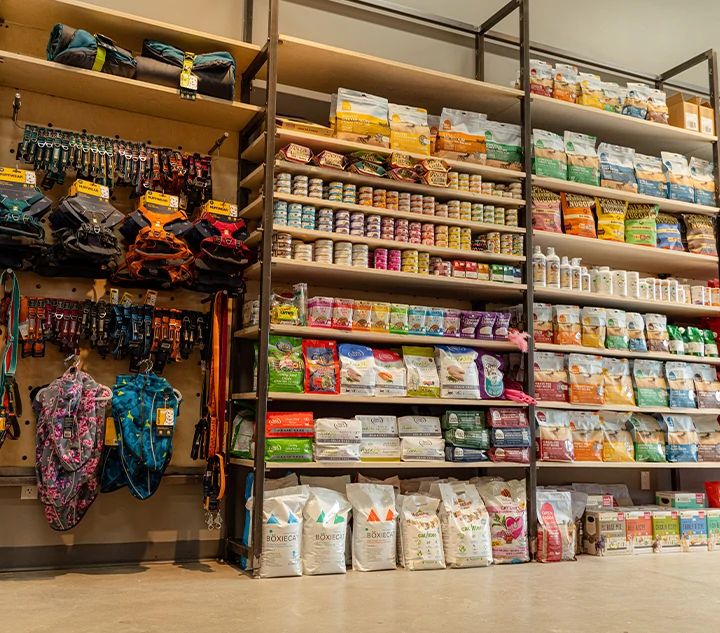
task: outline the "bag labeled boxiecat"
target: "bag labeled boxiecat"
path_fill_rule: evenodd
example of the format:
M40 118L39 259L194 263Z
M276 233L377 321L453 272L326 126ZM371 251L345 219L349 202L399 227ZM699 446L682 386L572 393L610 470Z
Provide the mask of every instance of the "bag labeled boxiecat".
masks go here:
M303 539L302 556L303 574L308 575L346 573L346 545L347 529L351 506L346 496L334 490L314 486L309 488L309 496L303 510Z
M355 571L371 571L396 568L396 555L397 551L396 538L396 510L394 489L390 484L347 484L347 497L352 506L354 519L353 532L352 565Z

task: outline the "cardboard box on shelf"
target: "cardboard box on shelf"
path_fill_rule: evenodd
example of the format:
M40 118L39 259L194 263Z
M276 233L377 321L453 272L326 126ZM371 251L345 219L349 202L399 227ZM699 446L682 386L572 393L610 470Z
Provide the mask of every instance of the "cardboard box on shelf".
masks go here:
M698 108L699 130L702 134L715 135L714 122L714 115L711 103L702 97L697 96L690 99L690 102L696 104Z
M655 508L653 512L653 552L658 553L681 552L680 541L679 512L673 509Z
M587 510L584 515L583 536L583 548L586 554L599 556L628 554L629 550L624 512L613 510Z
M705 499L705 493L699 492L658 491L656 491L656 504L660 506L684 509L692 509L703 508L706 506Z
M699 131L699 113L697 104L684 99L682 93L677 93L667 97L667 102L669 113L669 123L674 126L694 131Z

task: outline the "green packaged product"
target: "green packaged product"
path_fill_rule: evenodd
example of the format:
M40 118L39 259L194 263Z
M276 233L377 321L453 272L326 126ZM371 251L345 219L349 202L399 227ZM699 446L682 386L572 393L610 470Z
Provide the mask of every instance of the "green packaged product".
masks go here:
M461 429L467 431L479 430L485 428L485 417L484 412L480 411L464 410L448 410L442 415L441 422L442 429Z
M627 325L627 315L625 311L614 309L606 309L606 337L605 341L607 349L622 350L627 350L629 346L629 337Z
M657 240L657 217L659 209L658 205L648 204L629 204L627 210L625 217L625 243L655 247Z
M667 383L662 362L658 361L642 359L635 359L633 362L633 377L637 406L667 407L669 403L669 397Z
M669 348L671 353L680 355L684 355L686 353L685 348L685 342L683 336L683 328L668 323L667 329Z
M665 437L664 433L656 419L651 416L643 414L636 413L631 416L627 423L633 439L635 456L635 462L666 462L665 443Z
M490 448L490 435L488 429L465 430L461 428L447 429L444 433L445 441L450 445L468 448L482 449L486 449Z
M389 332L396 334L408 334L409 320L408 314L409 308L408 304L393 304L390 304L389 319Z
M242 459L249 459L252 457L250 447L254 434L255 418L254 412L250 409L246 408L242 408L237 414L233 420L232 429L230 451L230 456Z
M313 440L309 438L266 438L266 446L265 457L267 461L286 462L306 462L313 461Z
M718 347L715 336L712 330L707 329L703 330L704 356L709 357L718 357Z
M269 339L268 362L268 379L269 391L300 393L304 392L304 365L302 353L302 339L297 337L288 337L271 335Z
M550 177L565 180L567 177L567 159L563 139L558 135L548 131L539 129L534 129L532 134L533 150L533 173L541 177Z
M691 326L684 328L683 336L685 351L687 355L702 357L705 355L703 330L699 328Z

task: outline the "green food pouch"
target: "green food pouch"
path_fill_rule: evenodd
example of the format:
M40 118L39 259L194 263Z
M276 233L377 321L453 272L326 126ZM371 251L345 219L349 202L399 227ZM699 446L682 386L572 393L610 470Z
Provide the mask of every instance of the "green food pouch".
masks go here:
M297 337L288 337L271 335L269 339L268 362L268 383L270 391L300 393L304 392L304 364L302 354L302 339Z
M689 355L701 357L705 355L705 349L703 331L699 328L691 326L685 328L683 336L685 344L685 353Z
M686 353L685 348L685 342L683 336L682 328L676 325L668 324L667 327L667 331L669 339L669 351L674 354L683 355Z
M267 461L294 462L304 462L313 461L313 440L309 438L267 438L265 456Z
M713 331L708 329L703 330L704 352L705 357L718 357L718 347L715 336Z

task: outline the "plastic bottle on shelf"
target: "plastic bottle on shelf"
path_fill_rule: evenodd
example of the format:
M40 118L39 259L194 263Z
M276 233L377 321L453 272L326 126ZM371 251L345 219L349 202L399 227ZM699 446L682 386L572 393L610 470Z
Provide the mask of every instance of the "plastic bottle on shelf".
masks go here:
M597 288L596 292L600 294L609 295L613 295L613 273L609 267L606 266L598 268Z
M581 291L585 293L591 293L591 275L587 267L581 267Z
M582 289L582 282L581 277L582 273L581 264L581 258L571 258L571 266L572 288L578 291Z
M556 255L554 247L548 247L547 250L546 260L547 264L547 286L553 288L561 288L560 275L560 259L558 255Z
M540 246L535 246L532 259L533 267L533 281L535 286L540 287L545 287L547 283L547 265L546 256L543 254Z
M560 271L560 286L562 289L573 290L572 279L572 273L571 266L566 255L561 258Z

